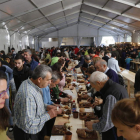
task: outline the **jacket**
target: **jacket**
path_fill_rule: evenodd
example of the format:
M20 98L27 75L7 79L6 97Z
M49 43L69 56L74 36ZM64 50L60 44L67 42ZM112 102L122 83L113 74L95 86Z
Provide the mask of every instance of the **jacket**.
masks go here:
M118 101L125 98L128 98L128 94L125 88L122 86L116 83L109 79L105 84L103 88L100 90L101 96L101 97L103 100L103 107L102 111L103 111L102 115L100 119L100 122L93 124L93 130L94 128L97 132L98 131L102 132L102 139L105 140L106 136L108 139L109 140L116 140L117 138L117 133L111 119L111 114L114 107L114 106L117 102Z
M78 66L77 64L75 67L76 68L77 68L81 67L84 63L84 57L82 55L79 60Z
M111 59L107 56L105 56L101 58L106 61L108 64L108 60Z
M27 79L32 75L32 71L31 70L28 66L24 65L23 64L23 69L19 72L16 67L13 69L13 75L16 87L16 90L18 90L22 82Z
M27 67L28 65L32 71L37 67L39 63L33 59L32 60L29 65L27 62L26 65L27 63Z

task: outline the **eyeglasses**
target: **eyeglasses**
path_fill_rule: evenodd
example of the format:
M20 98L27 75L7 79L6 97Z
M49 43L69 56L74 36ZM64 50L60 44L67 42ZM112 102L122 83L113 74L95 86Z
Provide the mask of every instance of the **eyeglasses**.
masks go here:
M3 98L6 94L8 92L9 88L7 88L6 91L1 92L0 94L0 98Z

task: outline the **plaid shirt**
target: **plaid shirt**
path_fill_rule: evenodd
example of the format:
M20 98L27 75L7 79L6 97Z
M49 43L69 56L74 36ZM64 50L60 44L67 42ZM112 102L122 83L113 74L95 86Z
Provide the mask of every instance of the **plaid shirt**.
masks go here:
M26 133L32 134L36 134L41 131L46 121L48 121L50 118L50 116L46 111L43 101L42 94L42 90L37 86L29 79L28 79L24 81L19 88L18 92L16 96L14 107L14 120L16 125Z

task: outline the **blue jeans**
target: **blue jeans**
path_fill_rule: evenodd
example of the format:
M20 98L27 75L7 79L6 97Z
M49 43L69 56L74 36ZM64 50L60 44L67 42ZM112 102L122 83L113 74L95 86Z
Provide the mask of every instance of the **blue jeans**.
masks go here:
M5 104L10 113L10 117L9 120L10 126L13 126L13 120L11 115L11 111L9 107L9 99L10 98L6 99ZM7 93L9 97L9 90Z

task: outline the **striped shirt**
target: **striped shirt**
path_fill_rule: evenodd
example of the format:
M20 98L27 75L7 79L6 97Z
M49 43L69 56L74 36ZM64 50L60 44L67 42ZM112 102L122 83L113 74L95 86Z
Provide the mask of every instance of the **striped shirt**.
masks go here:
M36 134L41 131L46 121L48 121L50 118L50 116L46 111L43 101L42 94L42 90L29 79L28 79L24 81L19 88L18 92L16 96L14 107L14 120L16 125L26 133L32 134Z

